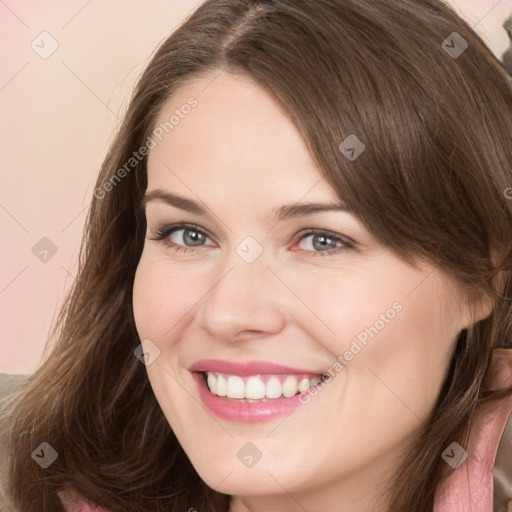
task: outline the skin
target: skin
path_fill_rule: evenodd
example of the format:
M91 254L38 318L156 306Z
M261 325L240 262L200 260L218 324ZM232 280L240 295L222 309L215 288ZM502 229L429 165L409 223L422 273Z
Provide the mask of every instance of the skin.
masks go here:
M223 72L211 83L213 75L192 80L176 91L161 110L157 124L165 121L193 95L199 103L148 155L148 192L158 188L207 205L209 214L204 218L157 200L147 203L147 236L134 282L133 307L140 340L149 338L162 351L153 364L146 366L150 383L165 415L202 480L219 492L234 495L230 512L325 511L386 511L386 501L382 496L392 472L434 408L458 332L489 313L488 307L470 308L464 304L464 290L442 271L425 263L416 270L379 244L350 212L324 212L274 223L270 217L274 208L299 202L329 202L339 200L334 190L322 176L298 131L272 96L249 80ZM269 361L322 373L348 348L359 333L371 325L398 300L403 309L313 399L284 418L258 424L241 424L213 417L202 405L188 366L200 359L215 358L239 361ZM197 247L179 226L167 239L195 252L176 252L164 241L152 241L160 224L195 223L208 237ZM355 245L327 255L327 251L344 245L332 240L323 248L318 237L303 234L306 229L327 229L355 241ZM261 256L249 265L236 253L236 248L249 234L264 248ZM261 451L263 457L250 469L241 463L236 453L249 441Z

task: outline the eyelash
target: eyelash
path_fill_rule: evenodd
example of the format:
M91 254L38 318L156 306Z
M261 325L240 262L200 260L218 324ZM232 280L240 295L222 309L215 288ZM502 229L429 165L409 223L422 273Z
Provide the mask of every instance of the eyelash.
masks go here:
M155 237L149 240L165 243L167 247L177 252L192 253L197 252L197 248L189 246L184 246L171 242L167 239L174 231L178 231L183 229L193 231L205 236L211 239L210 235L202 230L197 225L185 223L179 223L170 225L163 225L156 228L155 233ZM305 231L298 240L298 242L311 235L324 235L328 238L337 242L341 242L344 246L324 251L315 251L302 249L298 249L299 252L303 252L308 254L308 256L315 257L319 256L322 257L337 254L343 251L354 247L354 242L348 238L326 230L316 229L310 229Z

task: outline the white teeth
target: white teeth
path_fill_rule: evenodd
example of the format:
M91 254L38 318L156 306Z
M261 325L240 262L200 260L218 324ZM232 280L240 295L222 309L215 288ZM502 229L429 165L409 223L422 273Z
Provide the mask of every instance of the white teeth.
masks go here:
M304 377L298 379L296 376L290 375L281 384L281 380L277 375L270 376L266 382L259 376L251 376L244 381L240 376L218 374L211 372L207 372L207 385L211 393L220 396L224 396L235 399L246 399L250 402L255 401L266 401L269 399L276 399L283 396L288 398L307 391L322 380L318 377L311 379Z
M282 388L280 380L276 377L270 377L266 384L265 397L272 399L279 398L282 394Z
M245 393L245 386L243 381L241 377L237 376L229 376L227 383L227 396L230 398L236 398L240 399L245 398L244 391Z
M292 376L289 376L285 381L282 386L283 394L286 397L291 397L295 395L297 391L298 387L298 383L296 378Z
M220 374L217 378L217 388L215 392L210 388L211 392L216 394L219 396L226 396L227 394L227 382L225 378L221 375Z
M310 382L306 377L299 382L299 386L298 387L300 392L302 393L308 391L310 388Z
M217 380L213 374L209 373L207 378L208 386L210 390L213 394L217 394Z
M266 389L265 385L262 380L256 377L250 377L245 385L245 398L252 399L261 399L265 397Z

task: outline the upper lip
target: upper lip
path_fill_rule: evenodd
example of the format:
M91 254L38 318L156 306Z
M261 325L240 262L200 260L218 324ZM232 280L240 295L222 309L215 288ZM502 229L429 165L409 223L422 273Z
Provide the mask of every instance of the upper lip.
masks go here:
M188 371L199 372L217 372L230 375L247 376L262 374L312 374L319 375L323 372L317 372L305 369L294 368L270 362L258 361L252 361L242 362L213 359L205 359L197 361L188 367Z

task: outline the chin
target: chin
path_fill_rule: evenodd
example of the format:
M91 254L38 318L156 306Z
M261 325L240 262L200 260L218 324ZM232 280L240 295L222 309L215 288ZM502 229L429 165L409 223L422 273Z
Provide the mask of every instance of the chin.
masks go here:
M209 471L207 475L199 474L202 480L211 488L218 492L234 496L262 496L275 494L279 492L279 488L274 479L261 467L258 471L254 468L245 470L231 467L230 469L224 468L220 471L216 468L214 472ZM288 490L292 485L285 477L281 476L275 479ZM295 480L294 484L298 483Z

